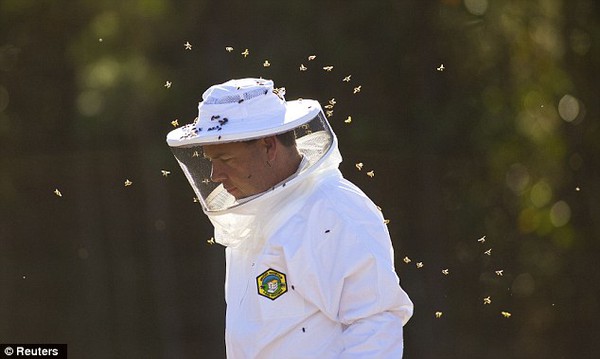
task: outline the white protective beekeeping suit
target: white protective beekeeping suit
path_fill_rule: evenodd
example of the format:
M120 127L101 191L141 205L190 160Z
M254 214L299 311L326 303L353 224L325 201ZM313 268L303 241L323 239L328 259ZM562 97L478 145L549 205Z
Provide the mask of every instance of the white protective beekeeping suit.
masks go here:
M282 89L273 89L273 81L258 79L241 79L214 86L205 92L199 107L199 117L194 123L172 131L167 137L167 141L201 202L204 211L215 227L215 240L226 247L226 348L228 358L401 358L403 349L403 327L412 315L413 305L401 287L394 269L392 245L383 217L371 200L358 188L343 178L338 168L341 161L336 139L317 100L284 101ZM211 163L202 157L203 145L249 140L286 132L294 129L298 149L304 158L295 174L263 193L238 201L219 184L210 182Z

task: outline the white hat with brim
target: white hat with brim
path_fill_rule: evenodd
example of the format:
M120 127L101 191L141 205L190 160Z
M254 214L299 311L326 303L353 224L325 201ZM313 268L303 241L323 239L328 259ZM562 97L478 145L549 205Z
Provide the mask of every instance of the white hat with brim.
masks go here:
M172 147L214 144L249 140L275 135L289 131L311 120L321 112L320 104L314 100L300 99L292 101L284 101L284 89L274 89L273 81L253 78L246 78L237 80L231 80L219 85L215 85L206 90L202 96L203 100L199 105L199 116L193 123L176 129L167 134L167 144Z

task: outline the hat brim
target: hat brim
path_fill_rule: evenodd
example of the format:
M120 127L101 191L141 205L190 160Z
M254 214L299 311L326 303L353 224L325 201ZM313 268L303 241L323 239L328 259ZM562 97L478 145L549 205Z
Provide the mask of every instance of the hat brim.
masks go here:
M214 144L243 141L266 137L286 132L291 130L311 120L322 111L319 101L303 99L287 101L285 115L280 119L274 119L274 121L267 121L268 125L263 122L262 127L257 128L255 123L245 123L241 121L235 124L230 124L221 127L217 130L210 131L202 130L190 135L191 125L187 125L170 131L167 136L167 144L172 147L207 145Z

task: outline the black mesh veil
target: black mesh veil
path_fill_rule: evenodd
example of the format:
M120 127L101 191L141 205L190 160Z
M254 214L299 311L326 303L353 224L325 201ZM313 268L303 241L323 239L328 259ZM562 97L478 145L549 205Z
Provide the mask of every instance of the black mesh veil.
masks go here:
M183 146L171 147L172 152L177 160L201 203L205 211L223 211L253 199L243 199L240 203L218 183L211 181L211 162L203 156L203 145L187 145ZM293 129L296 140L296 146L305 159L300 170L297 174L308 171L316 165L325 155L331 149L334 138L332 131L322 111L319 111L315 117ZM255 138L247 138L251 140Z

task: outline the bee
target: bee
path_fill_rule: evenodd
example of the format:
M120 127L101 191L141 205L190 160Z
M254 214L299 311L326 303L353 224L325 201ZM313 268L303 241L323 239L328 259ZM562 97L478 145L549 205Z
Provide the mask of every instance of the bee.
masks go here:
M447 275L449 274L449 269L443 269L442 272L442 274Z
M509 312L502 311L501 314L506 318L510 318L512 314Z
M435 311L435 317L437 318L441 318L443 314L441 311L437 311L436 313Z
M437 66L437 71L444 71L445 68L443 64L441 64L438 68Z
M167 88L170 88L172 84L172 82L168 81L167 80L164 86Z
M270 64L268 60L265 60L263 64L264 67L270 67Z
M499 270L495 271L496 275L501 276L503 276L503 270Z
M306 71L307 69L302 63L299 68L301 72L302 71Z
M485 234L484 236L483 236L477 240L478 242L483 243L485 242L486 238Z
M417 262L416 265L417 268L422 268L424 266L423 262Z
M371 178L373 178L375 174L374 175L374 170L372 170L366 173L368 177L369 176Z
M54 194L58 196L58 197L62 197L62 193L57 189L55 189L54 192Z
M407 256L406 255L403 259L403 261L407 264L411 262L411 259Z
M247 49L245 49L241 54L246 58L249 54L249 50Z
M176 120L171 121L171 124L175 127L179 126L178 119L174 119Z
M483 298L483 303L484 305L488 305L491 304L492 301L490 296Z
M234 48L230 46L226 46L228 47L225 47L225 49L227 52L231 52L235 49Z
M323 69L324 70L328 72L331 72L333 70L333 66L329 65L331 66L324 66Z
M361 162L357 163L356 162L355 166L359 171L362 170L363 166L363 163Z
M352 122L352 117L350 116L348 116L346 120L344 122L348 124Z
M189 42L189 41L184 44L186 50L192 50L192 46Z
M489 249L483 253L487 254L485 255L491 256L492 249L491 248Z
M126 182L125 180L124 184L126 187L128 186L131 186L132 184L132 182L128 179L126 179Z
M315 59L316 57L316 55L310 55L309 57L308 55L308 60L311 61Z
M355 87L353 91L354 94L356 94L360 92L361 91L361 87L363 86L360 85L356 87Z
M162 175L165 177L168 177L166 176L170 175L171 172L166 170L161 170Z
M346 82L350 82L351 80L351 75L347 75L349 76L344 77L343 81Z
M279 98L283 100L285 95L286 91L285 87L280 87L282 88L277 88L273 89L273 93L275 93Z

